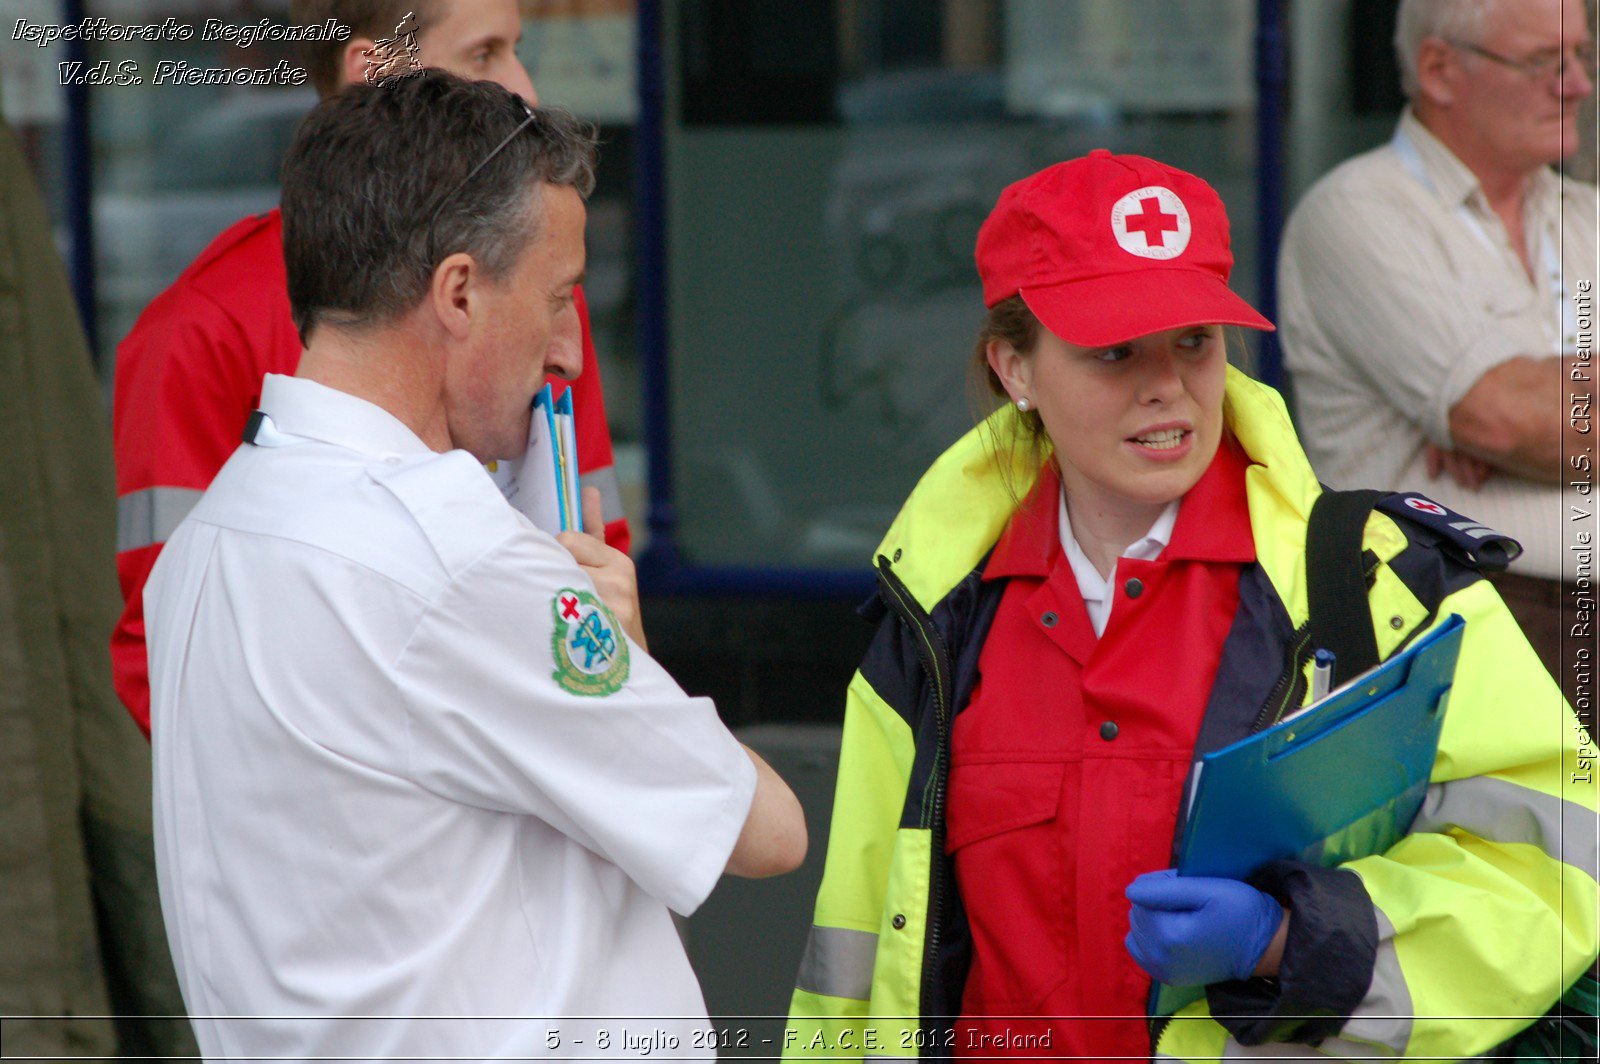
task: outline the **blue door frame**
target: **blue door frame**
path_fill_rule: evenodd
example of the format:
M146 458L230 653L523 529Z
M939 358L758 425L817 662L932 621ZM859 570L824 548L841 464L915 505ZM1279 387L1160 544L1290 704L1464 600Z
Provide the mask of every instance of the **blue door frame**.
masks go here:
M98 367L103 360L97 333L92 212L92 147L89 128L88 86L77 84L64 87L67 103L63 164L65 220L70 236L70 257L68 271L84 332ZM64 0L61 13L64 24L80 23L85 16L84 0ZM87 64L87 47L80 38L66 42L66 61Z

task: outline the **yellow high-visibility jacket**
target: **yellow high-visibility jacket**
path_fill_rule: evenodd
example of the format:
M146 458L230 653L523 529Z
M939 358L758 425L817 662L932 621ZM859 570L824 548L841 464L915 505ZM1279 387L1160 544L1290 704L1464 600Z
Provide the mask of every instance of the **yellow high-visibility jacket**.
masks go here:
M1483 1054L1547 1010L1597 953L1595 748L1495 592L1454 545L1428 528L1375 511L1365 527L1364 548L1377 560L1368 597L1382 658L1455 613L1468 623L1427 798L1409 832L1388 851L1329 869L1281 861L1262 886L1286 901L1292 917L1280 978L1213 985L1204 999L1152 1025L1153 1057L1209 1061L1241 1054L1241 1046L1278 1042L1328 1057L1407 1056L1451 1059ZM979 569L1037 472L1014 467L1008 489L994 443L1019 433L1016 414L1008 406L954 445L924 475L879 548L880 629L849 690L827 861L784 1040L786 1057L948 1057L970 950L944 842L943 804L951 722L973 690L976 660L1005 582L979 580ZM1245 483L1258 560L1240 575L1241 602L1201 729L1220 747L1309 700L1308 601L1304 554L1308 515L1320 489L1277 393L1229 369L1225 423L1253 461Z

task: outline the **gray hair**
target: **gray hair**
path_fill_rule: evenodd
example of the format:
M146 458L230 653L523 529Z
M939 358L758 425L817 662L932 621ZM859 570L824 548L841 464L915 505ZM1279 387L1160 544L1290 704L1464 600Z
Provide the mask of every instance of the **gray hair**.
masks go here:
M586 198L594 188L595 140L593 128L556 109L530 108L516 95L493 82L470 82L434 69L413 76L389 79L377 86L357 85L324 99L301 124L284 163L282 182L284 250L291 310L303 343L319 322L359 328L391 321L416 304L427 292L436 265L453 251L470 253L492 280L505 276L538 233L537 193L545 184L572 188Z
M1430 37L1475 44L1480 43L1496 0L1401 0L1397 16L1394 43L1404 92L1408 98L1415 98L1419 85L1417 65L1417 54L1423 40Z

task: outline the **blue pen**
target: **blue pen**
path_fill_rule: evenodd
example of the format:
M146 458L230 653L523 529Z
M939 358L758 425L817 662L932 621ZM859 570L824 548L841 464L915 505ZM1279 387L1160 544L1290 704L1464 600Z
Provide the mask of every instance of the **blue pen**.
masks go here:
M1325 649L1316 649L1314 656L1314 662L1312 674L1311 700L1313 705L1327 696L1332 684L1333 670L1336 659L1335 653Z

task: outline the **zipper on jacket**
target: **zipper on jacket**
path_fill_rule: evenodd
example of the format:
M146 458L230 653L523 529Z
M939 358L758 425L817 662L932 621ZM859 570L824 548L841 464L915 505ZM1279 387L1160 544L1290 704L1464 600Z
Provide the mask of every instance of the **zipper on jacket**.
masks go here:
M939 950L942 927L945 917L945 892L941 874L945 831L943 812L947 782L953 692L949 651L932 620L892 570L888 558L879 555L879 580L889 606L913 632L917 642L919 657L933 687L938 740L931 769L932 794L923 807L923 819L931 833L928 917L919 998L920 1022L929 1016L928 995Z
M1305 694L1304 666L1314 652L1310 645L1309 621L1293 631L1289 644L1289 657L1285 670L1280 676L1262 706L1250 729L1252 735L1279 721L1290 706L1297 706Z
M1149 1025L1151 1053L1151 1060L1155 1059L1161 1037L1174 1018L1170 1015L1151 1018Z
M1290 658L1286 670L1274 686L1251 728L1252 734L1278 722L1290 709L1299 707L1305 695L1305 665L1316 649L1309 645L1309 620L1294 631L1290 640ZM1370 565L1364 566L1363 577L1369 593L1375 574L1381 563L1374 557ZM1414 630L1407 638L1407 642L1418 633Z

